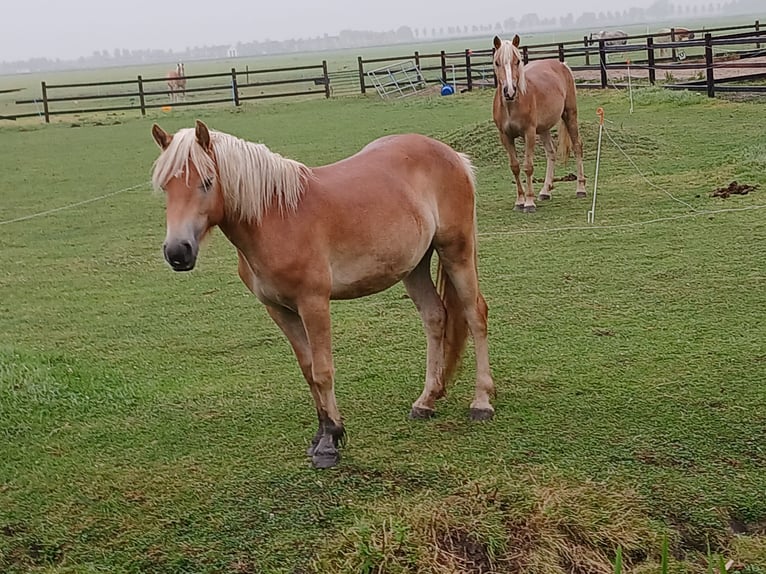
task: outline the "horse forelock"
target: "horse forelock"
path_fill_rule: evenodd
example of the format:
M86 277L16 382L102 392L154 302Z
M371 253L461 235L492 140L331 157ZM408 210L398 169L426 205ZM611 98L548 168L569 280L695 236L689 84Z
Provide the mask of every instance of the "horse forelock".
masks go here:
M515 56L518 60L519 64L518 69L517 87L520 93L526 93L526 88L525 65L521 51L509 40L503 40L499 49L497 49L498 55L502 63L509 61L512 63L512 58Z
M188 182L189 164L193 165L202 177L218 177L220 186L223 192L226 212L239 220L259 222L269 208L277 206L282 213L295 211L311 174L310 169L301 163L284 157L269 150L265 145L250 142L222 132L210 131L213 160L197 142L194 128L178 130L167 148L156 161L152 179L155 189L161 189L171 178L185 173Z
M170 179L184 175L188 184L189 172L189 164L193 165L201 177L206 178L215 176L215 165L213 160L196 141L195 130L191 128L184 128L173 135L170 145L163 151L154 163L152 179L153 186L157 192L166 185Z

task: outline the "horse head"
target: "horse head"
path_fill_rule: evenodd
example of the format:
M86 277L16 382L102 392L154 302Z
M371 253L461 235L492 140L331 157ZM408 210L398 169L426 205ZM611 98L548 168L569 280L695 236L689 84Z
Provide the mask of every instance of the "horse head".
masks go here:
M169 134L156 124L152 127L153 138L162 151L155 164L152 179L155 188L165 191L167 232L163 247L163 255L174 271L188 271L194 268L201 241L210 229L221 222L224 216L224 199L219 180L210 132L204 123L197 120L195 128L182 129L174 135Z
M495 72L498 83L498 89L500 90L505 101L513 101L519 92L523 94L526 90L526 86L524 74L524 65L519 47L520 39L518 35L515 35L512 41L502 40L497 36L495 36L493 42L495 50L494 59Z

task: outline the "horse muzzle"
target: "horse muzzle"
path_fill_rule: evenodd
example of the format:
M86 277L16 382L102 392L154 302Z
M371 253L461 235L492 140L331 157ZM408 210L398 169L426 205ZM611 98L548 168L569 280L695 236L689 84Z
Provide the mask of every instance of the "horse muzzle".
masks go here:
M198 245L196 241L192 242L185 240L180 241L166 242L163 246L163 252L165 259L175 272L188 271L193 269L195 265L198 252Z
M510 102L514 101L516 97L517 93L517 90L514 86L513 92L509 93L507 86L504 86L502 91L505 101Z

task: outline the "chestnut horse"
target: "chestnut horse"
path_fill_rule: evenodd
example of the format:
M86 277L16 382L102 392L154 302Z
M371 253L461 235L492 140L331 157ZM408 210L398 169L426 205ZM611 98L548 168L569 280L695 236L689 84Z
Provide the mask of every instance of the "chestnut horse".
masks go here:
M687 28L681 27L676 27L674 28L664 28L657 31L653 39L655 43L660 43L662 44L674 42L680 42L694 39L696 34ZM662 47L659 51L659 57L664 57L668 54L668 49Z
M517 34L512 42L494 37L494 65L498 84L493 103L493 117L500 134L501 142L508 152L511 168L517 187L516 210L533 213L536 209L533 182L535 138L539 135L546 153L547 164L544 184L539 196L540 200L551 199L556 153L550 131L558 122L559 143L558 148L560 158L565 161L573 147L577 163L577 197L586 197L581 143L578 130L576 92L573 75L566 65L556 60L542 60L524 64L518 45L520 40ZM515 147L515 137L524 137L524 171L526 175L526 195L520 179L520 166Z
M440 398L462 355L469 328L475 343L477 378L470 413L474 420L490 419L495 411L489 401L495 391L489 365L487 335L487 307L478 285L474 174L469 159L441 142L419 135L393 135L373 141L352 157L314 169L270 151L265 145L252 143L224 133L210 130L200 122L171 136L155 124L151 133L162 151L153 168L153 185L164 190L167 204L167 234L163 246L164 257L175 272L193 269L202 237L217 225L238 251L238 274L288 338L314 399L320 425L307 452L316 467L333 467L339 460L338 447L345 431L334 393L334 371L331 342L330 300L357 298L385 290L401 280L420 314L427 337L425 388L410 412L412 418L427 418L434 413L435 400ZM436 287L431 276L430 263L434 250L438 256Z
M171 102L177 102L181 98L185 98L186 77L185 76L184 64L180 61L177 65L175 70L171 70L167 75L167 81Z

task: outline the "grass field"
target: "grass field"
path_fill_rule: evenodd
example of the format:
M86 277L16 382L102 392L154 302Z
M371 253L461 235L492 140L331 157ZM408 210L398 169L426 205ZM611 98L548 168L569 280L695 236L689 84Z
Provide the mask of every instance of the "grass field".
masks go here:
M471 357L432 421L410 422L406 413L423 386L425 343L416 311L400 285L378 296L333 304L338 399L350 436L339 468L324 473L311 470L303 453L316 424L312 402L286 340L237 278L235 251L219 232L207 240L194 273L174 275L162 261L163 200L145 187L42 217L0 225L0 567L1 573L199 573L607 572L619 545L632 572L659 572L661 541L669 540L671 572L707 572L707 553L733 558L739 572L766 573L766 324L766 223L761 209L698 214L667 196L658 186L700 211L765 205L766 133L756 128L762 104L709 101L690 94L639 91L632 116L623 93L586 93L579 98L590 192L594 175L598 105L606 110L608 133L654 185L647 183L610 140L604 141L595 229L584 229L590 202L574 199L574 183L558 183L552 200L530 215L514 213L510 174L491 124L489 92L387 103L365 98L246 105L239 109L196 110L142 119L124 116L114 125L56 123L0 128L0 152L4 165L0 223L146 182L157 151L148 130L157 117L168 131L191 125L198 116L214 128L266 143L274 150L314 166L347 156L377 136L406 130L435 135L472 154L478 167L481 282L490 308L490 350L498 394L495 421L471 425L466 414L472 391ZM762 186L751 195L712 199L709 193L733 180Z

